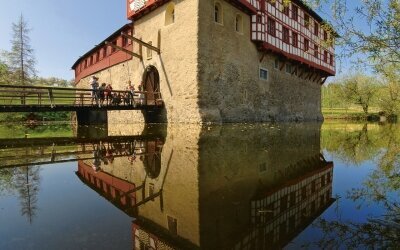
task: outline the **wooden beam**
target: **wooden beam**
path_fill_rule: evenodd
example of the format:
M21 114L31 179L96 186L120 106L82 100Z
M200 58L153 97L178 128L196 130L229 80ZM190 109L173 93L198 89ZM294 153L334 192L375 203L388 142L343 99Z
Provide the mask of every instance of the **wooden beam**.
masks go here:
M305 70L301 68L302 70L300 72L299 76L301 79L303 75L305 71Z
M282 61L281 64L280 71L282 71L282 70L286 64L286 61Z
M160 54L161 46L161 31L159 28L158 32L157 43L157 47L159 51L158 54Z
M106 41L105 44L114 48L122 51L128 54L138 58L141 60L142 60L142 56L137 54L122 47L116 45L110 42Z
M121 32L121 34L122 36L132 40L133 41L138 43L143 46L147 48L155 51L159 54L160 54L160 49L149 44L145 42L144 42L141 40L130 35L126 34L123 32Z
M260 64L262 62L265 56L265 53L263 53L260 59Z
M318 73L317 73L313 80L314 83L317 79L318 79L319 75Z
M297 73L298 67L297 65L296 65L293 70L291 74L294 75L292 74Z
M312 80L311 79L314 74L314 72L310 72L310 73L306 79L308 80Z
M325 83L328 78L329 77L326 77L322 80L321 85L323 85Z

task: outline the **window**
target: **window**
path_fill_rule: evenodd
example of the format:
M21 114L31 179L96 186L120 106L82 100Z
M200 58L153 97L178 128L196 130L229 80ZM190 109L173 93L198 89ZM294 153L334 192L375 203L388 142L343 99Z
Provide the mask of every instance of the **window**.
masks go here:
M287 62L285 70L287 72L285 73L292 74L292 65L288 63Z
M319 26L317 22L314 22L314 35L318 36L319 34Z
M93 63L93 58L94 57L90 56L89 61L89 65L92 65Z
M293 5L292 6L292 19L296 21L298 21L298 7Z
M165 13L165 25L173 24L175 21L175 4L172 2L170 2L167 7Z
M289 16L289 6L284 6L283 9L283 13L288 16Z
M309 49L309 40L305 38L304 39L304 51L308 51Z
M326 30L324 30L323 35L324 42L325 41L329 40L328 39L328 35Z
M324 59L323 57L324 62L326 62L327 64L328 60L328 52L326 51L324 51Z
M267 25L267 30L268 34L269 34L275 37L276 35L276 21L273 19L269 17L268 16Z
M288 43L289 45L290 41L289 34L289 29L285 27L282 27L282 38L283 42Z
M274 66L275 69L279 69L279 59L275 59Z
M330 65L333 66L333 63L334 57L331 53L330 55Z
M124 37L122 37L122 47L126 47L128 44L128 38Z
M318 57L318 48L319 50L318 45L314 45L314 55L317 59Z
M243 104L247 103L248 95L247 90L245 89L243 89L242 92L241 104Z
M296 32L292 32L292 45L297 48L298 46L298 34Z
M152 57L152 50L149 48L147 48L147 59L151 59ZM148 44L151 45L152 45L152 41L149 41Z
M215 2L214 11L214 20L216 23L223 24L223 18L222 7L220 3L218 1L216 4Z
M239 33L243 33L243 19L241 15L237 14L235 20L235 31Z
M304 24L305 28L309 29L310 25L310 16L306 14L304 14Z
M261 15L257 15L257 23L261 23L262 21L262 16Z
M267 69L261 68L260 68L259 72L259 76L261 80L268 80L268 73Z
M177 235L177 219L170 216L167 216L168 225L168 229L173 235Z

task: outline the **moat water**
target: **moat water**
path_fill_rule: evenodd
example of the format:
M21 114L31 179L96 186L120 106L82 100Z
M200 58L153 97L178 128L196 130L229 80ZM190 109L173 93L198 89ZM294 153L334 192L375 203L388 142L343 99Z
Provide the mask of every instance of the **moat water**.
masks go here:
M116 124L101 126L46 125L31 127L20 125L0 125L0 249L276 249L397 248L400 244L400 126L395 124L372 124L327 122L323 124L250 124L215 126L138 125Z

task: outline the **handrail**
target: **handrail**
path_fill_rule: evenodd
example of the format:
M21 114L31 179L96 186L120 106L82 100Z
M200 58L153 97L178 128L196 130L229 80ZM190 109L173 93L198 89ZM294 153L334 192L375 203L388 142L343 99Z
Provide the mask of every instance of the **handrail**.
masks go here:
M0 84L0 89L3 88L25 89L33 89L58 90L77 91L93 91L93 89L77 88L57 87L38 86L24 85L26 86L18 85L6 85ZM129 91L131 90L114 90L113 88L112 92L121 93L131 92ZM147 91L138 91L136 90L133 92L137 93L141 93L145 94L149 92ZM150 92L156 94L161 94L161 92Z
M119 106L123 109L127 109L130 105L134 109L138 109L157 106L159 107L163 105L162 99L160 97L162 92L134 91L133 96L130 89L122 90L114 90L82 88L74 88L60 87L19 85L0 84L0 111L9 112L35 112L35 108L45 109L49 107L53 110L57 106L62 109L68 108L68 110L75 108L88 108L90 105L93 109L93 103L99 107L109 107L114 110ZM112 93L112 95L107 95L107 93ZM116 98L116 102L112 101ZM26 110L22 109L26 106Z

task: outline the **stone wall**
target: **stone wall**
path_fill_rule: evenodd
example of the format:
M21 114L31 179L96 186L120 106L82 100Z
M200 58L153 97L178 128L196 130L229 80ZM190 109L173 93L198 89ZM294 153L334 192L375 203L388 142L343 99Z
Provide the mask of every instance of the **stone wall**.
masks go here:
M141 62L137 57L97 73L101 82L109 82L113 84L114 89L124 89L129 79L137 86L142 81L143 73L147 66L152 65L157 68L160 76L160 86L165 107L158 120L171 123L239 122L322 120L320 105L321 101L320 84L299 77L274 68L276 56L271 53L262 56L250 38L250 16L225 1L220 0L223 10L223 25L214 22L214 0L173 0L134 22L134 36L158 46L159 36L161 52L160 56L153 50L151 58L147 58L147 48L142 48L144 58ZM142 111L111 111L108 116L109 123L142 123L145 121ZM175 4L175 23L165 25L165 11L169 4ZM238 13L243 17L243 33L235 32L235 18ZM259 67L268 69L268 80L259 80ZM79 82L77 87L89 87L89 76ZM134 43L134 52L140 53L139 46Z
M143 17L134 23L134 36L141 39L146 42L152 42L152 45L158 46L158 34L160 34L160 42L161 54L159 55L153 51L151 58L147 58L147 50L144 46L142 50L143 56L143 62L136 58L128 62L113 66L109 69L96 73L99 77L101 82L105 79L113 84L114 89L124 89L129 78L135 86L142 82L143 73L147 66L152 65L156 67L159 73L160 79L160 87L163 99L166 107L162 115L165 122L192 123L200 123L200 118L198 104L197 64L198 50L197 44L198 36L198 0L192 0L180 1L176 0L162 6ZM128 122L143 122L143 113L136 111L121 111L119 112L110 112L109 117L109 121L113 123ZM169 4L175 4L175 23L165 25L165 10ZM89 76L79 82L77 87L88 87ZM134 43L134 52L139 53L139 46Z
M200 2L199 45L199 90L200 94L199 101L201 114L203 119L218 122L268 121L307 120L318 120L322 119L320 107L320 84L302 79L296 76L274 69L275 56L271 53L265 55L261 63L262 53L257 51L256 44L250 40L250 16L241 11L225 1L219 1L223 10L223 24L216 23L213 16L215 0L205 0ZM243 33L238 33L235 29L235 20L237 13L243 17ZM259 78L259 67L267 69L270 78L266 81Z

